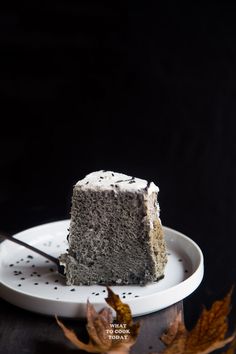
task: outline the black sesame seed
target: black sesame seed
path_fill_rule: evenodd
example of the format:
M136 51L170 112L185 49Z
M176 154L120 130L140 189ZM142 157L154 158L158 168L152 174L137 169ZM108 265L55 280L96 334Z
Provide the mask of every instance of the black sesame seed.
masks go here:
M35 266L33 263L32 267L34 268Z
M19 264L21 262L18 261L15 263Z
M34 283L34 285L38 285L38 283Z
M25 260L23 259L23 258L19 260L21 261Z
M132 293L133 292L129 292L128 295L131 295Z
M18 287L21 287L21 284L18 284Z
M45 282L45 284L49 284L49 282Z
M52 268L50 268L49 271L52 272L55 270Z
M100 176L100 179L103 179L105 177Z
M21 278L21 280L25 280L25 278Z
M28 261L27 259L26 263L30 263L29 259Z
M107 290L103 290L104 294L106 291Z
M115 184L115 187L118 188L118 186L119 185Z
M189 270L185 269L185 273L188 273L188 271Z
M178 259L179 262L182 262L182 259Z
M58 282L58 279L56 279L55 282Z
M69 290L71 291L75 291L75 288L71 289Z
M126 296L122 296L122 298L126 298Z
M114 184L110 184L111 187L114 187Z
M9 267L13 267L14 265L15 264L10 264Z
M118 181L115 182L117 183L125 182L122 180L118 180Z
M140 297L137 295L135 295L135 297Z
M97 296L100 294L98 293L94 294Z
M49 263L49 260L46 260L45 263Z
M92 292L92 294L95 294L95 292Z
M147 191L151 183L150 180L147 184L147 186L143 189Z
M32 255L28 255L27 258L33 259L33 256Z
M129 184L136 183L134 182L136 181L133 180L129 181Z
M55 287L53 288L56 290L59 288Z
M123 292L122 295L126 294L126 292Z
M37 277L41 277L41 275L39 274L37 274Z
M154 348L152 346L151 347L150 345L148 349L150 350Z
M33 274L37 274L36 270L35 272L34 270Z
M89 184L89 182L88 180L85 184L87 184L85 185Z
M114 175L115 177L114 173L111 173L113 177Z

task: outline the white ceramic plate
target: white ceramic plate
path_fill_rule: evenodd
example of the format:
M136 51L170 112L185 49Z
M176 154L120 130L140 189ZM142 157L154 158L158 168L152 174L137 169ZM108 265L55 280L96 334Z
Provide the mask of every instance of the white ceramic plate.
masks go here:
M7 301L22 308L38 313L50 315L56 314L63 317L76 318L82 318L86 316L86 308L87 298L99 310L107 304L104 299L107 295L106 286L65 286L65 279L58 274L55 265L41 256L9 241L4 241L0 246L0 296ZM121 297L122 301L130 305L134 317L153 312L167 307L185 298L197 288L203 278L203 255L198 245L189 238L174 230L164 227L165 236L168 250L168 261L165 272L165 277L158 282L145 286L112 286L113 291ZM69 220L65 220L33 227L13 236L43 250L47 253L57 257L66 250L67 246L66 236L68 232Z

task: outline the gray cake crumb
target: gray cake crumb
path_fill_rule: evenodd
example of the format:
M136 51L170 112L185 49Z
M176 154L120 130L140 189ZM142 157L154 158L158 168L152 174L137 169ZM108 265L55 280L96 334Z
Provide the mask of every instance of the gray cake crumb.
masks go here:
M167 261L165 242L159 214L157 199L158 188L154 185L142 180L108 171L98 171L87 176L76 184L73 191L69 237L69 248L68 253L61 255L60 260L65 267L67 285L83 285L102 284L111 285L138 284L143 285L163 278L165 265ZM137 181L137 187L134 183L129 184L130 180ZM117 181L119 188L111 186Z

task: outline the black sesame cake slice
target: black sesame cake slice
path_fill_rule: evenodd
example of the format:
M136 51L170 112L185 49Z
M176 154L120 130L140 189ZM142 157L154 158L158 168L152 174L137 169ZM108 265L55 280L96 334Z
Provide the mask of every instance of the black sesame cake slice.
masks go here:
M72 201L71 218L69 233L69 246L68 253L61 256L60 261L65 266L67 285L114 284L145 284L156 281L164 276L164 268L167 261L164 237L159 214L159 206L157 200L158 188L153 182L149 183L145 180L109 171L97 171L88 175L74 186Z

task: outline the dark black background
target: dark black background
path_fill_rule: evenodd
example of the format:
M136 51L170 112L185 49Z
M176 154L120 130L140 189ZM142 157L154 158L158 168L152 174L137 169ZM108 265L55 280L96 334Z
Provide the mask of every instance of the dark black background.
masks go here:
M0 71L1 122L0 137L0 231L8 233L14 233L35 225L69 217L72 186L87 173L100 169L112 170L154 181L160 188L161 215L163 224L183 232L197 242L202 249L205 257L205 274L203 282L197 291L185 300L186 318L191 325L200 310L200 303L208 304L224 295L235 281L236 269L235 255L236 201L235 129L236 99L236 7L231 5L192 5L182 8L176 5L166 3L165 8L154 2L114 3L57 1L52 3L35 1L22 3L18 8L10 3L0 13L0 56L1 60ZM236 305L232 317L236 319Z

